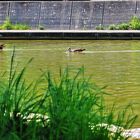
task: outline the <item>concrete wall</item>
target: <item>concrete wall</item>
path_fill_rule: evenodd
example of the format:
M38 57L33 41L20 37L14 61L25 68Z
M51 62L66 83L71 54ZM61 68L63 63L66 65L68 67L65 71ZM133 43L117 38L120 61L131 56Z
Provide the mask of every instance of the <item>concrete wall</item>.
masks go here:
M110 24L115 24L129 21L131 17L135 15L139 17L140 17L140 1L138 0L137 1L133 0L118 1L114 0L115 1L108 1L99 0L95 1L62 1L49 1L27 2L0 2L0 24L2 24L6 18L6 17L10 17L11 21L14 23L24 23L29 25L33 28L38 28L39 24L47 29L93 29L100 24L106 26Z

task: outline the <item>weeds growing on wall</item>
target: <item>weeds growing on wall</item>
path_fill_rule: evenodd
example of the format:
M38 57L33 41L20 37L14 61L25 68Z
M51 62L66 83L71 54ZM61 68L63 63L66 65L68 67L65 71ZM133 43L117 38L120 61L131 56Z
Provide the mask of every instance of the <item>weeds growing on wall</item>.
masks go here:
M64 70L60 69L59 76L57 83L51 72L47 72L43 73L41 77L37 81L30 84L26 83L24 76L26 70L26 66L19 72L17 72L14 62L14 57L15 53L13 53L11 60L10 72L8 80L4 82L1 76L0 89L0 139L5 140L71 140L120 140L124 139L121 134L122 130L118 129L114 132L110 132L107 128L112 124L126 128L130 128L135 120L137 116L130 112L129 108L126 108L120 112L116 110L114 105L111 110L106 110L104 102L104 88L101 88L94 84L90 82L90 78L85 77L83 67L78 70L75 74L67 68ZM40 90L40 84L46 82L47 86ZM108 126L105 127L101 124L105 124ZM31 59L28 64L30 66Z
M8 17L1 26L0 24L0 30L27 30L31 28L27 25L25 24L18 24L20 23L14 24L12 23Z
M106 29L113 30L140 30L140 19L137 17L135 16L131 18L131 20L127 23L113 24L109 25L108 27L98 26L95 28L98 30L102 30Z

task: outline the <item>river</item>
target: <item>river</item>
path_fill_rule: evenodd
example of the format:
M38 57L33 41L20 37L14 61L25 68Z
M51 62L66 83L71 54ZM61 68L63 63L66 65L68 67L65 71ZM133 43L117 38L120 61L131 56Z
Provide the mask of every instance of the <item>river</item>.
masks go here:
M27 74L26 73L27 80L31 81L37 79L41 75L42 71L49 70L57 76L59 72L60 66L62 69L68 66L73 70L75 70L83 65L85 68L85 75L89 76L92 75L92 81L101 87L103 86L107 86L105 91L112 94L111 96L107 96L106 99L109 104L113 104L113 102L117 102L120 106L124 106L128 104L128 103L132 103L134 107L134 112L140 116L140 110L139 112L140 104L140 40L131 40L127 41L123 40L122 41L118 40L109 41L99 40L1 40L0 43L6 43L6 48L0 52L0 73L9 72L10 62L10 58L13 50L13 46L15 46L16 52L15 61L17 65L18 63L18 68L22 68L26 64L31 57L33 60L29 66ZM74 48L84 48L87 50L82 53L67 53L65 52L69 47ZM136 122L136 126L140 127L140 118L138 118Z

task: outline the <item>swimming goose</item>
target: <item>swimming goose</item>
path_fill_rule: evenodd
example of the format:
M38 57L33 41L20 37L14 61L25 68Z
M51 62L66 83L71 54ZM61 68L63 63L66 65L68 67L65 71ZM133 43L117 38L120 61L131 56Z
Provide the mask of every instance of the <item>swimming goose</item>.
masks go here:
M87 50L85 49L80 48L74 49L72 49L70 48L66 51L73 52L81 52Z
M0 50L2 50L5 46L5 44L0 44Z

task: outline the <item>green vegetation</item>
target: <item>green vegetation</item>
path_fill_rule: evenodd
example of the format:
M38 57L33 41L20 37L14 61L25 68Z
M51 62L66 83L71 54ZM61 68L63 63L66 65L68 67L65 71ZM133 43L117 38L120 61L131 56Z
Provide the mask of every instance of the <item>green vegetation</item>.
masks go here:
M67 67L64 71L60 69L60 76L56 81L51 72L43 72L42 76L35 82L27 85L24 75L26 71L26 66L19 72L15 69L14 58L14 52L11 59L11 63L9 77L7 82L4 82L2 79L5 74L1 75L0 90L0 139L5 140L71 140L119 140L128 139L122 137L121 134L122 130L117 129L115 133L110 132L107 128L112 124L126 128L130 128L135 120L137 116L131 113L129 106L122 110L118 109L113 106L111 110L106 110L103 97L106 93L104 92L104 88L101 88L94 84L90 82L90 78L86 78L84 74L84 68L81 68L75 73L71 71ZM40 88L42 83L46 82L47 87ZM107 127L102 127L101 124L105 124L103 123L107 124ZM28 64L32 61L30 60Z
M134 30L140 30L140 19L139 18L134 16L130 21L129 24L130 28Z
M104 30L104 28L101 24L98 26L96 26L96 30Z
M127 23L113 24L109 25L108 27L98 26L95 28L98 30L102 30L106 29L113 30L140 30L140 19L137 17L135 16L131 18L131 20Z
M129 30L130 28L129 24L126 23L122 23L118 25L118 29L121 30Z
M117 25L113 24L112 24L107 28L110 30L118 30Z
M0 30L26 30L30 29L30 27L24 24L18 24L20 23L16 24L13 24L8 17L1 26L0 24Z

